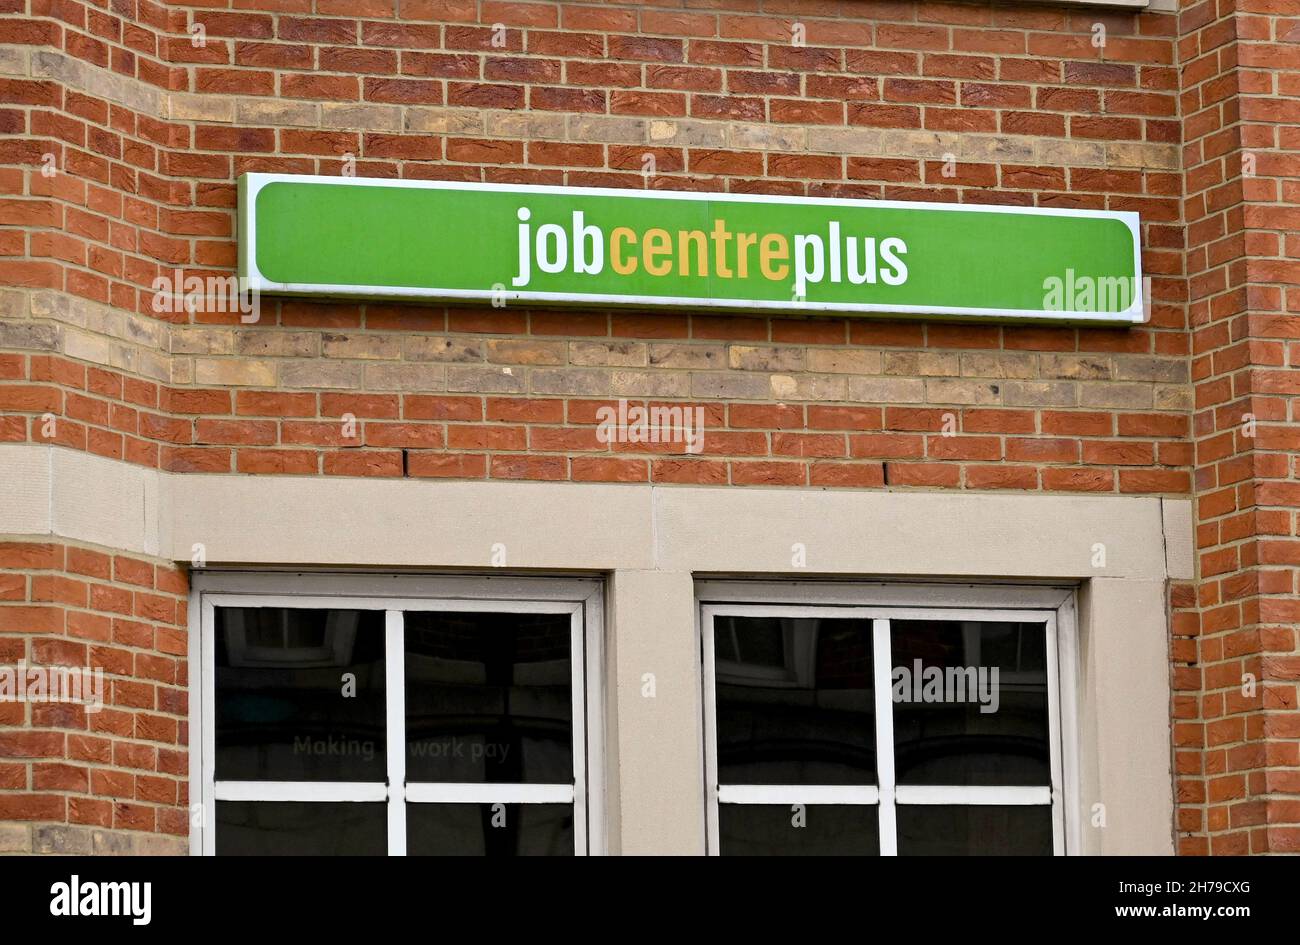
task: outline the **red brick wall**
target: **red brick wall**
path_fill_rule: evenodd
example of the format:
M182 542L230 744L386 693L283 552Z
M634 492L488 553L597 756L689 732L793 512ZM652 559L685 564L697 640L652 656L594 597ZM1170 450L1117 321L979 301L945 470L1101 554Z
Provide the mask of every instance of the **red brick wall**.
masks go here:
M1180 16L1007 3L714 0L706 5L398 0L237 0L227 9L50 0L0 0L0 145L0 441L46 441L171 471L503 478L1196 495L1200 580L1171 588L1180 846L1188 854L1295 849L1297 829L1294 451L1289 398L1295 297L1295 24L1278 0L1186 2ZM1152 323L1132 330L612 312L585 313L266 301L256 325L216 311L158 313L151 283L164 272L227 274L234 265L234 178L247 170L340 174L349 153L360 175L1106 208L1141 212L1144 271L1154 279ZM706 406L704 454L595 441L595 408L617 399ZM1254 701L1236 695L1243 670L1262 680ZM1260 418L1257 438L1238 433L1244 412ZM1255 154L1254 177L1241 177L1243 154Z
M338 5L284 2L235 11L144 8L135 22L73 2L33 2L0 35L28 55L28 77L6 80L0 158L1 219L16 223L0 278L37 291L10 301L28 345L75 357L11 364L0 392L8 439L44 439L171 470L1071 491L1186 494L1190 484L1173 29L1174 17L989 4L720 2L718 10L676 10L638 4L454 3L392 4ZM234 260L234 176L249 170L338 173L348 153L362 175L815 194L1138 210L1144 215L1144 261L1158 297L1151 325L1137 330L895 324L868 320L755 318L621 312L587 314L268 302L258 325L241 326L233 315L154 312L151 283L162 272L227 272ZM708 404L709 430L701 457L596 442L595 407L616 398ZM68 419L46 438L32 421L47 412ZM342 436L340 414L358 417L357 437ZM37 173L46 154L61 171L50 178ZM654 155L657 175L640 174L644 155ZM207 44L194 46L188 29L200 24ZM947 414L956 436L939 436Z
M170 565L68 543L7 541L0 544L0 665L9 666L103 669L103 705L97 711L77 703L0 701L0 852L69 853L184 852L188 845L187 576Z
M1194 418L1200 585L1176 590L1175 644L1176 730L1181 851L1192 853L1300 852L1300 714L1296 704L1300 674L1297 509L1300 499L1293 395L1300 391L1300 290L1300 184L1300 133L1300 20L1293 5L1269 0L1224 0L1187 7L1181 17L1188 251L1196 406Z

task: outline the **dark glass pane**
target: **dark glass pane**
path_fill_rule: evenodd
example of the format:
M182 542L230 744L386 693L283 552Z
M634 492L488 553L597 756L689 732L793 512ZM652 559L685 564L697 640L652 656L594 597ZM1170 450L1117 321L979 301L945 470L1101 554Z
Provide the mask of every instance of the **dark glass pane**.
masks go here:
M382 781L386 780L384 622L383 611L268 608L217 608L215 618L216 778L222 780L335 781Z
M574 810L572 804L457 804L407 803L408 855L521 856L574 856Z
M878 807L864 805L801 805L802 813L790 805L719 804L720 854L725 855L879 855Z
M216 854L221 855L305 855L387 855L386 804L380 803L285 802L217 801L216 806Z
M897 784L909 785L1050 785L1049 734L1045 623L894 620L891 624L893 670L891 675Z
M1048 805L1020 806L952 806L899 804L896 808L898 855L1053 855L1052 808Z
M720 617L714 619L716 683L718 770L720 784L874 784L876 780L871 621L859 619Z
M563 614L458 613L408 612L405 618L406 656L407 778L409 782L573 783L571 616Z

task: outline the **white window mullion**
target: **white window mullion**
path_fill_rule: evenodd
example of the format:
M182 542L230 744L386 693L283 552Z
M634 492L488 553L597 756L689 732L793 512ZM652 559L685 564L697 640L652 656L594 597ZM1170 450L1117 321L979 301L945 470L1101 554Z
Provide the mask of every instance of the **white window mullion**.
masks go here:
M215 607L211 600L205 597L202 602L200 634L201 640L200 669L202 714L204 719L202 730L202 774L200 819L201 817L202 856L215 856L216 793L215 788L215 749L217 718L215 708L215 668L216 648Z
M586 740L585 717L585 651L583 609L580 605L571 615L571 713L572 717L571 734L573 749L574 809L573 814L575 855L585 855L587 851L587 812L585 803L586 785L586 765L585 750Z
M876 805L879 800L879 789L873 785L720 785L717 789L717 799L719 803L734 804L784 805Z
M1053 790L1047 786L981 786L945 785L903 785L895 788L896 802L900 804L918 805L973 806L1046 806L1053 803Z
M1060 697L1058 682L1059 676L1057 629L1056 617L1052 615L1048 619L1044 628L1046 636L1046 667L1045 674L1047 682L1049 729L1049 748L1053 835L1053 854L1059 856L1066 853L1061 747L1062 743Z
M720 855L719 796L717 747L716 676L714 633L715 614L711 608L705 607L700 618L703 673L703 699L705 714L704 736L705 740L706 828L706 855Z
M383 802L388 794L383 782L299 782L277 781L217 781L214 786L214 799L223 801L288 802L326 803L345 802Z
M387 825L388 855L393 856L405 856L407 851L406 806L405 656L404 635L404 613L397 610L387 610L385 628L386 745L388 788L387 795Z
M894 740L891 691L892 667L892 649L890 635L890 621L886 619L874 619L872 625L875 710L877 777L879 788L879 834L880 856L897 856L897 836L895 802Z
M498 803L507 804L566 804L575 803L575 791L572 784L523 783L457 782L413 782L405 786L405 800L411 803L432 803L455 804L461 803L484 804Z

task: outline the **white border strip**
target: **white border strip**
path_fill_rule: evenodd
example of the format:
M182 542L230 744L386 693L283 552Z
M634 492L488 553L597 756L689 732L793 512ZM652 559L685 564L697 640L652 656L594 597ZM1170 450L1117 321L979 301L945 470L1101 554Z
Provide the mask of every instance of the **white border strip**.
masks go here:
M252 290L272 294L368 298L496 301L504 296L507 301L716 309L739 311L852 312L903 315L955 315L993 318L1140 324L1146 322L1140 242L1140 221L1137 212L1081 209L811 197L557 186L504 184L403 179L346 178L315 175L250 173L241 176L239 193L243 243L239 249L240 268ZM257 197L262 187L279 182L349 186L374 186L440 190L554 194L650 199L856 207L863 209L887 209L1035 215L1119 220L1129 229L1133 242L1134 298L1128 310L1116 313L859 303L797 302L781 300L741 300L687 297L563 293L483 289L467 290L333 284L280 283L264 278L256 264Z

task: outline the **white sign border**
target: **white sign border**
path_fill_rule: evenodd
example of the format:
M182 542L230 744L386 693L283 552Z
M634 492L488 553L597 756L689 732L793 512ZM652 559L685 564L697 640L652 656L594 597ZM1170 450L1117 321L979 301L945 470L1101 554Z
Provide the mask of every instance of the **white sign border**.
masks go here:
M656 308L700 308L733 312L848 313L906 316L958 316L1001 321L1033 321L1037 323L1089 322L1110 325L1141 325L1148 321L1141 262L1139 213L1122 211L818 197L538 185L379 178L366 178L249 172L239 177L239 271L250 291L271 295L316 296L365 300L495 301L548 303L587 307L607 305ZM278 283L264 277L256 265L256 198L262 187L275 182L309 183L342 186L371 186L592 196L620 196L647 199L707 200L721 202L768 203L894 209L913 209L1115 219L1124 224L1132 235L1135 282L1133 303L1121 313L1018 309L767 300L739 300L668 296L617 295L523 291L507 287L500 291L308 283Z

